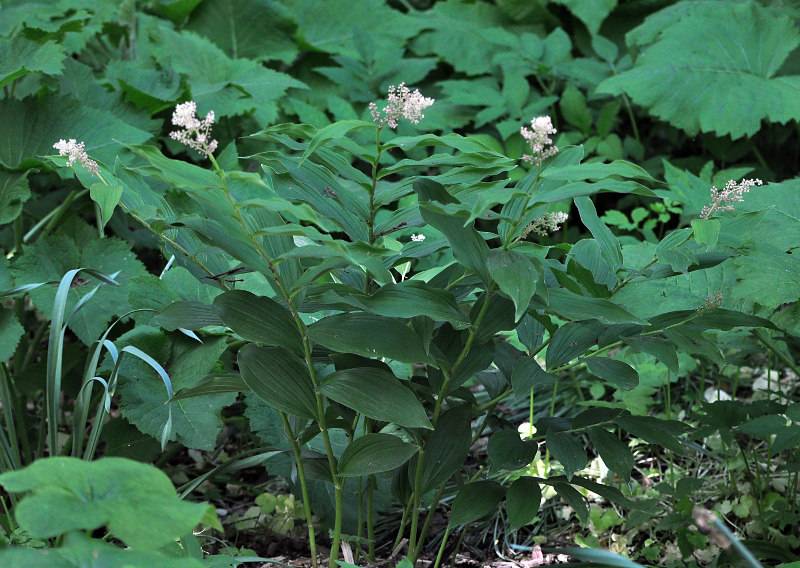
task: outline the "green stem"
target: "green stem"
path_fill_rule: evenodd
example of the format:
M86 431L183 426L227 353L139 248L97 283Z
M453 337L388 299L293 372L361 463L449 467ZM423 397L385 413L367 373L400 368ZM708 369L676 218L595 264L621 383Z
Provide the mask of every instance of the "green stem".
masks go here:
M782 361L793 370L795 374L800 375L800 368L793 359L781 351L779 349L769 337L760 329L754 329L750 331L756 338L760 342L771 351Z
M448 525L442 538L442 541L439 548L436 559L434 563L433 568L439 568L442 558L446 544L448 538L450 533L450 526Z
M307 486L307 482L301 457L301 450L298 442L293 432L287 416L283 411L279 411L284 427L290 442L296 463L298 476L300 483L304 509L308 529L310 554L312 559L312 568L317 568L318 564L315 531Z

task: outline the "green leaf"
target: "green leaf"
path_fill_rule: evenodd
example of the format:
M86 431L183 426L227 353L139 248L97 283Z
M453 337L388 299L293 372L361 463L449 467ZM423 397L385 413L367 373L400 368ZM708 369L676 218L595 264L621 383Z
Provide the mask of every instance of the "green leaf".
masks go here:
M309 337L316 342L336 351L353 353L369 357L386 357L399 361L410 363L430 361L421 339L410 327L393 318L364 313L353 312L328 316L308 326Z
M589 512L584 498L576 489L567 483L560 482L551 483L553 488L563 501L573 509L583 524L587 524L589 517Z
M166 424L171 420L170 439L176 439L187 447L208 450L213 449L217 437L223 426L221 415L222 408L235 402L236 394L231 392L181 400L166 405L171 393L166 393L162 378L155 373L148 364L136 358L125 355L120 365L120 383L118 389L120 397L120 406L123 416L141 431L157 439L161 438ZM175 391L196 386L212 369L226 348L225 337L206 338L202 344L180 335L170 338L158 329L141 325L117 339L114 343L121 349L125 346L136 347L169 369L169 379ZM108 360L103 366L110 367Z
M457 203L456 199L448 193L442 185L435 181L425 178L414 181L413 186L419 200L420 212L425 222L442 232L449 242L455 258L478 275L487 286L491 279L486 263L489 252L486 242L472 226L464 226L464 220L443 210L440 204ZM465 211L463 218L467 216Z
M800 85L800 77L778 74L788 56L800 43L800 35L792 18L771 7L763 7L754 2L730 4L723 2L704 2L700 4L680 3L661 11L628 34L627 40L640 54L633 68L608 79L598 86L597 92L616 95L627 93L634 102L647 108L651 113L694 136L699 132L713 132L722 137L729 134L733 139L754 135L761 127L761 121L783 123L800 117L800 102L795 94Z
M545 386L549 386L553 384L557 381L557 377L551 375L544 371L536 360L532 357L523 356L518 359L514 366L511 382L514 393L517 397L525 396L529 393L531 389L538 385Z
M173 401L177 400L223 393L236 393L248 391L250 389L238 373L234 373L211 374L204 378L194 386L181 389L176 392L170 400Z
M786 419L782 416L773 414L769 415L760 416L738 427L738 430L744 433L766 442L772 436L784 431L788 428Z
M610 163L592 162L548 168L542 172L542 178L569 181L573 181L593 179L600 180L615 176L626 178L633 178L654 181L651 175L643 168L625 160L616 160Z
M647 321L636 316L612 301L600 298L582 296L563 288L550 288L548 292L548 308L560 316L573 319L582 320L594 318L603 323L608 324L634 323L643 325L647 325Z
M621 268L623 264L623 259L621 250L621 246L617 238L599 218L593 203L587 196L573 198L583 223L597 241L600 246L601 254L613 272L615 272Z
M588 429L588 432L595 449L609 469L617 474L627 482L630 480L630 475L634 465L634 459L631 450L615 435L600 427L593 427Z
M132 547L155 550L171 542L194 529L204 516L210 506L180 501L168 476L152 466L120 458L103 458L90 463L73 457L39 459L25 469L0 475L0 483L11 493L30 492L15 509L15 518L20 527L33 537L48 538L78 530L93 530L106 525L111 535Z
M581 0L551 0L551 2L563 5L582 22L584 23L592 35L597 34L602 24L617 5L617 0L595 0L588 2Z
M504 469L515 470L525 467L533 461L538 450L538 444L532 440L522 440L518 431L500 430L490 436L488 444L488 456L492 463L492 469L496 471Z
M537 481L529 477L520 477L509 486L506 496L506 509L511 527L514 528L519 528L533 521L539 510L542 497L541 489Z
M636 370L626 363L616 360L604 357L588 357L580 360L584 362L591 373L613 384L622 389L629 390L635 387L639 384L639 375Z
M563 432L559 432L549 429L546 434L546 440L547 448L552 456L564 466L566 476L568 480L577 472L581 470L586 466L588 459L584 447L570 434Z
M123 191L123 186L118 184L108 185L104 183L98 182L91 185L90 190L90 198L99 206L101 215L100 228L103 230L113 214L115 209L121 198Z
M179 329L197 330L207 326L217 326L222 325L222 322L212 308L210 304L198 301L178 301L170 303L150 322L154 325L159 325L170 332Z
M297 356L280 347L258 347L249 343L239 351L238 362L242 378L249 388L260 398L279 410L296 416L315 419L317 415L317 404L312 381L307 368Z
M0 38L0 88L17 79L31 73L42 73L50 75L59 75L63 68L62 62L66 55L64 46L54 41L37 42L27 38L22 32L11 37Z
M354 440L345 450L340 457L338 467L338 474L345 477L364 476L396 469L406 462L419 451L419 447L413 444L402 441L399 437L390 434L370 433Z
M448 321L456 327L463 327L469 323L469 318L459 307L452 293L446 290L435 288L429 284L418 280L407 280L396 284L392 283L384 285L369 297L358 297L359 302L367 309L377 314L390 317L409 318L424 315L438 321Z
M82 534L71 534L66 536L62 545L54 549L50 548L38 549L26 547L9 547L0 549L0 564L17 568L40 568L45 565L49 568L86 568L109 567L142 568L157 566L161 568L202 568L207 565L197 559L188 557L173 557L161 552L128 548L123 549L99 539L90 539Z
M646 416L620 416L617 420L617 424L629 433L646 441L652 444L663 447L680 455L687 455L687 451L678 437L679 434L686 430L686 426L679 422L662 420Z
M367 417L411 428L432 428L424 408L412 391L401 383L394 375L382 369L369 367L360 367L334 372L322 381L320 389L323 394L333 400L358 411Z
M363 128L370 128L377 129L377 124L359 120L347 120L345 121L339 121L324 127L317 130L313 137L308 144L301 158L299 166L314 153L316 149L326 142L333 139L342 138L351 131Z
M13 356L19 342L25 331L24 327L20 324L14 312L3 307L0 307L0 363L6 363Z
M531 258L513 251L500 249L491 249L489 253L486 262L489 272L502 291L511 297L515 306L515 321L519 321L525 313L534 294L541 275L541 271Z
M297 354L303 354L303 341L296 323L288 309L270 298L242 290L230 290L214 298L213 309L219 319L235 333L247 341L266 345L283 347Z
M710 250L716 246L721 226L719 219L692 219L691 226L694 232L695 241L699 244L706 244Z
M422 493L426 493L446 482L461 466L469 451L472 436L470 425L472 415L471 408L467 405L461 405L448 410L441 415L430 438L424 446L425 450L421 482ZM416 462L412 461L409 468L409 476L413 481L416 470Z
M547 371L567 363L579 355L583 354L590 347L596 343L598 337L602 331L602 324L591 320L580 322L570 322L559 327L557 331L553 334L545 356Z
M449 527L455 527L472 522L496 510L498 505L505 495L506 489L495 481L483 480L467 484L460 488L453 502L449 523Z
M679 366L677 353L675 345L662 339L648 336L635 336L622 339L634 352L644 352L654 357L664 364L670 372L677 374L679 371Z
M0 171L0 225L10 223L18 217L22 210L23 205L30 197L30 193L29 184L27 178L28 172L12 172Z

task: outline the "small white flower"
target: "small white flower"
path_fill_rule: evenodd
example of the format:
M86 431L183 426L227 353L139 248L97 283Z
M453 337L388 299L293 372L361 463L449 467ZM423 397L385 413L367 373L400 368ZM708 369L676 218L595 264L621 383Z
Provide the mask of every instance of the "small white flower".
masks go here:
M537 219L528 225L523 232L521 239L525 239L530 233L534 233L540 236L545 236L549 233L557 232L562 224L568 219L568 214L564 212L549 212Z
M421 234L412 234L410 238L412 242L421 242L425 240L426 239L425 235Z
M97 162L89 158L85 150L85 144L83 141L79 143L74 139L65 140L61 139L52 146L58 150L60 156L68 156L67 166L72 166L74 162L79 161L83 167L93 175L99 175L99 170Z
M423 110L434 103L434 99L425 97L417 90L411 91L401 82L396 88L393 84L388 90L388 104L384 107L383 111L379 111L377 105L373 102L369 104L370 111L373 118L380 126L386 124L393 129L398 127L398 119L404 118L417 125L420 119L424 117Z
M539 165L545 159L558 153L558 148L553 145L553 141L549 136L557 133L549 116L534 117L531 121L531 131L525 127L521 127L520 132L523 137L528 143L531 149L531 154L527 154L522 156L523 161L533 164Z
M184 130L170 132L170 137L209 157L214 153L218 144L217 140L210 140L210 131L215 119L214 111L209 111L203 120L196 118L197 106L193 100L177 105L172 115L172 124Z
M743 202L743 194L748 192L753 185L761 186L763 182L759 179L744 179L738 184L733 180L729 180L726 184L725 188L721 191L714 186L712 187L711 192L712 201L710 205L704 206L700 214L700 218L705 219L709 218L714 211L733 211L734 207L729 203L739 202Z

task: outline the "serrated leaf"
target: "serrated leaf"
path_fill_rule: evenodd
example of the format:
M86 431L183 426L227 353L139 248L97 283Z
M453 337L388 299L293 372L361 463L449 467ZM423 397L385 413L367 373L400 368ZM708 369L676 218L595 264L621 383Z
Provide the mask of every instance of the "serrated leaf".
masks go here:
M37 42L27 38L22 32L11 37L0 38L0 89L12 81L30 73L45 73L51 75L58 75L63 68L62 62L66 55L64 47L53 41Z
M13 172L0 171L0 225L10 223L20 215L23 205L30 197L30 193L29 184L27 178L28 172L17 173Z
M323 380L320 386L321 392L329 398L374 419L392 423L411 428L432 428L423 406L409 388L405 387L394 375L381 369L369 367L360 367L334 372Z
M646 23L629 33L629 41L638 41L640 53L633 68L608 79L598 86L597 93L616 94L627 93L635 103L648 108L651 113L692 135L702 132L713 132L720 136L731 135L734 139L754 135L761 127L761 121L785 123L800 116L800 102L795 94L800 85L800 77L777 75L788 55L800 44L800 35L792 19L773 9L750 2L731 4L724 2L704 2L689 10L684 3L673 8L682 14L669 20L667 14Z
M293 415L312 419L317 416L317 404L312 381L307 368L296 355L280 347L258 347L250 343L239 351L238 362L242 378L249 388L260 398L279 410Z
M419 451L419 447L413 444L402 441L399 437L390 434L376 433L371 433L354 440L344 451L339 459L338 474L345 477L364 476L396 469L406 462Z
M498 505L505 495L506 489L498 483L490 480L483 480L467 484L460 488L453 502L449 526L454 527L472 522L496 510Z
M14 312L3 307L0 307L0 363L5 363L13 356L19 342L25 331L23 327L19 322Z

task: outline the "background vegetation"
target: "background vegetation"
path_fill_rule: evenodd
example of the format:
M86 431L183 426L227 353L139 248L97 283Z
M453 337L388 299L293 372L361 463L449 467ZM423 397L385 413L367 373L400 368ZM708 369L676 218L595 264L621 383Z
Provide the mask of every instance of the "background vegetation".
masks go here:
M626 1L198 0L61 2L4 2L0 7L0 406L0 480L3 502L0 562L25 566L90 566L232 566L285 551L297 540L355 554L347 561L363 565L377 557L446 559L457 551L536 560L541 550L605 564L720 565L745 558L749 564L794 565L800 553L800 403L798 399L800 191L795 174L800 152L800 11L785 2L632 0ZM419 122L379 128L367 107L401 82L435 100ZM192 100L201 118L215 112L213 160L169 137L175 105ZM519 131L537 116L551 116L559 153L537 166L521 159L532 151ZM734 208L700 219L716 188L744 178L762 179ZM53 145L61 139L83 141L100 177L56 154ZM538 235L525 228L557 211L570 215L560 231Z

